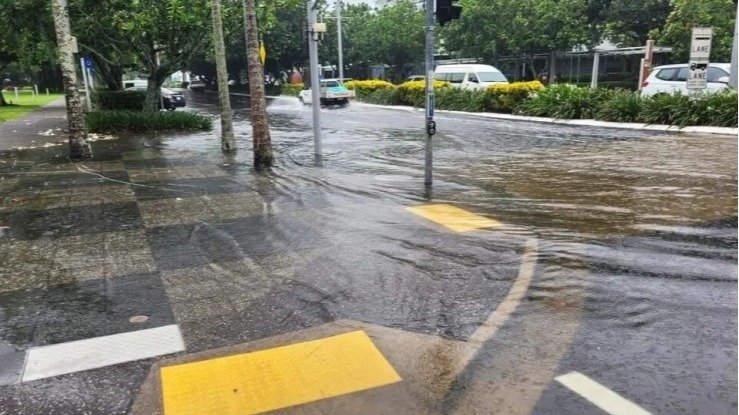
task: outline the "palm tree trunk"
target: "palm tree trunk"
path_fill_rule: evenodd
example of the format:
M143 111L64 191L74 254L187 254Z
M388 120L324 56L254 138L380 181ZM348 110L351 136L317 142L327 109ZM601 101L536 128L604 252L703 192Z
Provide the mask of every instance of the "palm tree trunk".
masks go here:
M258 31L256 19L255 0L242 0L246 30L247 58L249 76L250 98L250 107L253 135L253 146L254 168L259 169L271 166L274 161L267 115L266 110L266 103L264 87L263 69L259 56Z
M221 147L224 152L228 152L235 149L232 114L229 96L229 91L225 49L222 22L220 0L211 0L212 9L213 34L218 84L218 88L221 117Z
M69 140L69 156L73 161L91 157L91 150L87 138L87 134L84 124L84 117L80 100L77 89L77 79L71 40L68 14L63 0L52 0L52 7L61 68L66 102Z

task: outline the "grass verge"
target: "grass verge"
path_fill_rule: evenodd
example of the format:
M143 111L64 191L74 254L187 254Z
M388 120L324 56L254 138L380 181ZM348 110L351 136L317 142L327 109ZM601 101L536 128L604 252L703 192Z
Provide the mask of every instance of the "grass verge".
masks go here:
M212 129L213 122L211 118L190 111L168 111L148 112L119 110L88 112L85 117L85 121L88 131L96 133L116 133L125 131L132 132L157 131L184 131L201 130L208 131Z
M63 98L63 94L48 94L50 95L40 94L33 99L32 94L28 91L19 91L19 96L16 100L14 92L10 91L1 91L6 102L13 105L8 105L0 106L0 123L18 118L31 111L41 106L58 99Z

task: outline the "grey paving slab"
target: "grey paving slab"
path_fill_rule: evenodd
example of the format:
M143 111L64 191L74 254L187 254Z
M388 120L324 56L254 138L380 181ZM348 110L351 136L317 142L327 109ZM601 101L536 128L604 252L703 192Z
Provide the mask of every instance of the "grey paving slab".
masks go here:
M10 353L0 354L0 386L7 385L12 385L21 381L26 354L24 351Z

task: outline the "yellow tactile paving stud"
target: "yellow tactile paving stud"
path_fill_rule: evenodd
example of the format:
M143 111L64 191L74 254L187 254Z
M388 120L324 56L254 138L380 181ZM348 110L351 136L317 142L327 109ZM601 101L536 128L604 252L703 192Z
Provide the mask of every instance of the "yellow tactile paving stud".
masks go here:
M501 222L475 214L448 204L431 204L405 208L410 212L437 223L455 232L465 232L485 228L492 228L502 226Z
M402 380L364 331L355 331L335 336L259 351L161 368L162 392L165 415L239 415L256 414L368 389L397 382Z

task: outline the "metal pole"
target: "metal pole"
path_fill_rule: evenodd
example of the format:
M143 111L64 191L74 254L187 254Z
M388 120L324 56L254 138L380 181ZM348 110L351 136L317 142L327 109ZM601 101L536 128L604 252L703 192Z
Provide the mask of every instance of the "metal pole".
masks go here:
M737 54L739 45L737 44L737 40L739 33L739 19L735 19L735 23L732 46L731 58L730 65L729 82L730 86L736 90L737 88L739 72L738 58Z
M342 5L341 0L336 0L337 13L337 27L338 49L338 55L339 77L340 80L343 84L344 74L343 58L342 35L342 26L341 11Z
M85 69L84 58L80 58L80 62L82 70L84 84L86 105L88 112L92 111L90 95L88 85L87 78L85 75Z
M599 61L600 55L598 51L595 51L594 54L593 61L593 65L591 77L591 88L597 88L598 82L599 65Z
M426 37L425 56L426 78L426 97L425 101L426 109L426 115L425 119L426 123L425 158L425 166L424 183L427 187L432 185L433 152L432 141L432 136L435 132L435 126L433 122L434 108L435 101L433 85L434 69L434 33L435 27L434 6L435 0L425 0L426 22Z
M317 20L315 6L310 0L307 2L308 24L309 63L310 67L312 112L313 118L314 148L314 152L316 157L319 161L322 153L321 146L320 111L320 91L318 52L317 38L318 34L313 32L314 24Z

